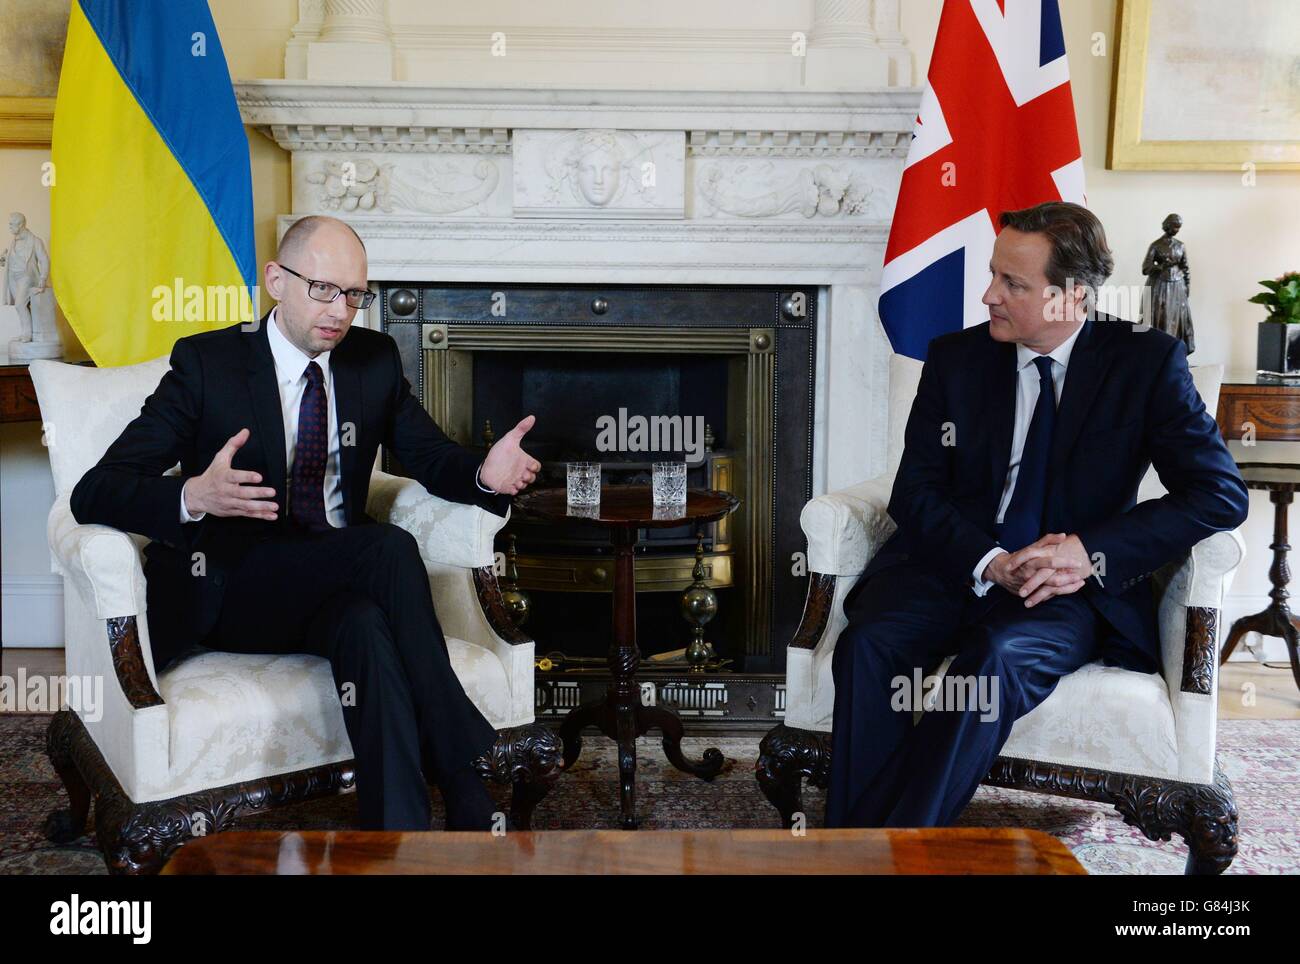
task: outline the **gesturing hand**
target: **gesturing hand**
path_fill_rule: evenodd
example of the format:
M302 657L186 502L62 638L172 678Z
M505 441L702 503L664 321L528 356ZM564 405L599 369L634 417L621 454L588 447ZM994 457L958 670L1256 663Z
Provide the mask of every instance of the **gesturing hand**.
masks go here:
M483 485L500 493L515 495L522 491L536 479L536 474L540 469L540 463L525 452L521 446L522 438L535 424L535 416L529 415L519 422L515 427L492 446L480 471L480 480Z
M192 515L209 512L218 517L243 516L270 521L277 519L277 503L264 501L275 496L275 490L270 487L254 487L263 480L258 472L231 469L231 463L234 453L245 444L251 434L248 428L243 428L225 443L202 475L192 477L184 484L183 495L187 511Z

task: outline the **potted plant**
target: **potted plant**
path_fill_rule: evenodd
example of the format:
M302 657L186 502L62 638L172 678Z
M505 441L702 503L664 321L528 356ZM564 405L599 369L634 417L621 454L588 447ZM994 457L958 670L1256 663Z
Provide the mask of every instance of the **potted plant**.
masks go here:
M1288 272L1274 280L1264 280L1259 283L1268 290L1256 294L1248 300L1253 303L1265 305L1269 311L1268 319L1259 323L1257 346L1257 368L1260 373L1278 375L1300 375L1300 272Z

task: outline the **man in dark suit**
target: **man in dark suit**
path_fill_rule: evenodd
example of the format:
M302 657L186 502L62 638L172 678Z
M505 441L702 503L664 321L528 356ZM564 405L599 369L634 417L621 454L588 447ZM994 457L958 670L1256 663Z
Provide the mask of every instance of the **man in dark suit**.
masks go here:
M146 536L147 626L157 672L194 645L234 652L309 652L330 658L355 759L362 829L429 830L431 817L425 768L443 793L449 829L490 829L495 807L471 762L495 741L493 728L468 698L452 670L416 540L410 533L366 515L368 487L379 444L386 446L409 474L437 496L505 515L511 496L532 482L541 465L520 448L534 416L525 418L480 460L448 439L412 395L395 342L386 334L351 325L356 312L371 303L365 247L349 226L334 219L308 216L287 229L276 258L265 266L265 287L279 304L255 326L239 325L178 339L171 354L171 368L135 418L73 490L70 507L78 522L104 524ZM180 477L162 475L180 461Z
M832 763L826 810L827 826L925 826L950 824L968 803L1008 737L1013 723L1048 697L1061 677L1095 659L1148 674L1158 670L1158 635L1149 576L1212 533L1240 526L1247 514L1247 490L1192 381L1181 340L1093 312L1094 294L1114 268L1101 224L1084 207L1056 201L1002 215L984 298L990 321L931 341L906 428L905 448L887 508L898 529L871 561L844 604L849 623L838 639L832 661L835 690ZM911 721L921 702L913 681L954 653L944 693L960 697ZM1169 494L1136 504L1138 484L1153 463Z

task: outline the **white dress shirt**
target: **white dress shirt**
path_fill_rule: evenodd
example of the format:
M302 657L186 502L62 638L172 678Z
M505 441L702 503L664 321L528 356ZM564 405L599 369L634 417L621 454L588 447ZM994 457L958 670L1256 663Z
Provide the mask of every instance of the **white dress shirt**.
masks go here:
M278 308L273 308L267 320L267 338L273 357L280 398L285 441L286 487L291 486L293 461L296 447L299 412L307 383L306 368L314 360L321 368L328 413L327 455L323 484L324 505L327 520L330 525L341 528L346 525L342 484L338 422L329 361L330 351L321 352L313 359L290 342L279 328L277 320ZM180 516L182 522L200 521L207 513L191 516L187 510L182 489ZM287 509L287 491L273 497L282 515Z
M313 359L291 343L278 327L276 307L272 309L267 321L268 342L272 352L281 402L286 451L286 486L291 483L300 407L307 384L306 371L308 364L314 360L321 368L329 415L326 465L323 484L326 516L330 525L340 528L346 526L342 485L340 448L337 412L332 389L332 375L329 361L330 351L321 352ZM180 503L180 521L184 523L200 521L206 514L191 515L186 509L183 488ZM287 493L276 493L275 500L281 514L287 510ZM495 494L495 490L483 486L476 473L476 485L484 492Z
M1030 424L1040 391L1040 378L1038 369L1032 361L1041 354L1017 342L1018 381L1010 461L996 519L998 523L1002 522L1011 500ZM1054 361L1051 367L1057 407L1059 406L1070 356L1082 325L1062 343L1046 355ZM1007 550L1000 545L990 550L977 564L972 573L972 590L979 596L984 596L995 582L981 578L990 560Z

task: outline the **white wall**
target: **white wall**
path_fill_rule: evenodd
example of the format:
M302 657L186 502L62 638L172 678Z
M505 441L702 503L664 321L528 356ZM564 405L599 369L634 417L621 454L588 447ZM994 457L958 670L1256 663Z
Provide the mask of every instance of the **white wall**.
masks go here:
M1146 246L1159 234L1162 218L1174 210L1182 215L1193 276L1192 306L1198 345L1192 363L1222 362L1230 368L1253 368L1255 327L1261 309L1246 302L1259 279L1300 267L1300 172L1260 172L1255 187L1245 187L1236 172L1112 172L1104 169L1115 36L1115 0L1061 0L1090 204L1105 224L1117 259L1116 284L1141 284L1140 265ZM512 0L482 0L472 5L428 5L411 0L392 0L392 23L434 15L448 27L545 28L656 27L680 36L735 26L738 35L766 35L811 23L812 0L713 0L707 4L677 0L651 5L559 0L543 5ZM62 637L44 597L21 594L48 583L48 557L44 543L44 518L53 493L37 427L24 425L0 430L0 523L3 527L5 644L58 645ZM283 76L283 45L298 17L296 0L210 0L232 74L238 78ZM266 259L274 245L274 215L290 210L288 160L279 148L257 135L250 136L259 258ZM1263 493L1252 493L1251 516L1243 532L1250 552L1225 615L1229 620L1259 607L1266 598L1272 511ZM0 212L24 209L37 232L48 238L48 202L32 175L48 152L0 150ZM915 57L917 79L925 76L942 0L902 0L902 27ZM592 82L672 83L673 72L641 59L632 73L597 72ZM1106 57L1091 56L1095 33L1105 35ZM529 68L512 63L511 82L527 82ZM465 70L477 69L468 57Z
M6 646L39 646L62 645L62 578L51 573L45 530L46 515L53 500L53 484L39 423L0 424L0 560L3 621L0 629ZM12 148L0 150L0 215L7 225L9 212L24 212L30 229L48 242L50 234L49 190L42 183L43 166L49 159L49 149ZM69 361L87 358L60 315L59 324L66 344L70 344ZM0 333L6 342L18 333L15 320ZM2 239L6 249L11 238L6 230Z

